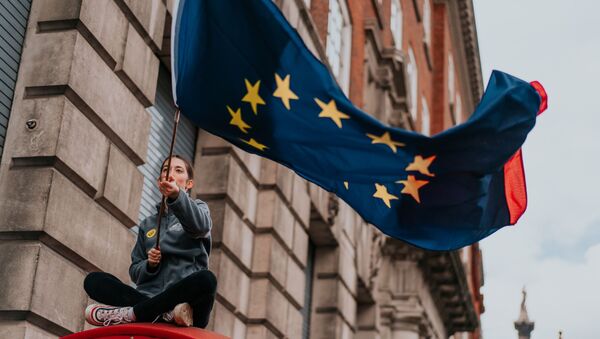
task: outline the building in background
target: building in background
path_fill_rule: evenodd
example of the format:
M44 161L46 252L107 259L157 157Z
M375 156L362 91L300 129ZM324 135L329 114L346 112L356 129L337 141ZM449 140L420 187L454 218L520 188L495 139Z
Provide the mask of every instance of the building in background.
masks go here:
M52 338L87 328L82 313L89 301L81 285L87 271L107 271L126 281L138 219L151 214L159 196L153 185L170 139L173 109L170 86L169 53L172 0L13 0L0 3L0 149L0 338ZM479 315L483 312L481 252L476 244L455 252L427 252L387 237L366 223L343 202L274 162L245 153L183 120L176 150L194 160L197 188L192 194L209 203L214 223L211 268L219 279L218 294L209 329L236 338L354 338L409 339L430 338L479 339ZM387 124L432 135L467 119L483 92L472 0L277 0L278 5L315 55L327 64L345 92L356 105Z

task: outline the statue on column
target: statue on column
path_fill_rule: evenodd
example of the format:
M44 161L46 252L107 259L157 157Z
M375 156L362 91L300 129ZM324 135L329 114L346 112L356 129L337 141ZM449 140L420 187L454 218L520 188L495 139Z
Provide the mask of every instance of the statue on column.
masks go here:
M522 291L523 296L520 313L518 320L514 322L515 329L518 331L518 339L530 339L532 330L534 329L534 322L530 321L528 315L526 307L526 301L527 293L524 287Z

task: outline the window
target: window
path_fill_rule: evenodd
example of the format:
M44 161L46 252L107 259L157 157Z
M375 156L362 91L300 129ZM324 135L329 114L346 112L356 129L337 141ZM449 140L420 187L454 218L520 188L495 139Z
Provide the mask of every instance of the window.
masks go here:
M414 122L416 122L417 114L418 77L418 73L416 61L412 47L409 47L407 71L409 90L409 106L411 116Z
M423 11L423 19L424 37L424 41L427 46L429 46L431 41L431 10L429 0L424 0Z
M155 205L160 202L161 196L156 185L156 180L159 176L159 172L162 161L168 156L172 133L175 108L173 104L171 85L171 77L169 72L162 64L160 67L155 102L154 106L147 109L151 116L151 129L148 144L147 163L139 167L144 177L143 189L139 216L140 221L156 212ZM182 155L192 162L194 158L197 129L187 118L181 115L177 133L177 138L173 153Z
M390 27L395 45L397 49L402 49L403 20L403 16L402 9L400 4L400 0L391 0L391 12Z
M351 29L346 0L329 0L329 10L326 54L332 71L343 91L348 95L349 85L351 34Z
M456 124L458 124L462 122L462 102L460 94L457 94L456 97L456 101L454 115L455 120Z
M427 103L425 97L422 97L421 122L421 133L425 135L430 135L430 115Z
M464 265L465 266L469 266L470 262L470 255L471 247L469 246L465 246L461 251L461 258Z
M450 105L454 104L455 98L455 72L453 59L452 55L449 55L448 60L448 96Z

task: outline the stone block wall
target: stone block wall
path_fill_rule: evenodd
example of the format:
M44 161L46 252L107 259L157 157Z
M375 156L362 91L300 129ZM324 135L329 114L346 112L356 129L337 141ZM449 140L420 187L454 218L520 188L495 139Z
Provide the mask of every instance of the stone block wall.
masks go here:
M162 1L64 0L33 0L31 8L0 173L0 267L3 287L0 291L0 338L52 338L84 329L83 311L89 301L81 283L88 271L108 271L128 282L129 255L136 235L129 229L137 223L143 178L137 167L143 163L146 157L150 118L145 108L153 104L155 95L159 63L156 53L164 31L166 7ZM27 128L26 121L36 121L35 128Z

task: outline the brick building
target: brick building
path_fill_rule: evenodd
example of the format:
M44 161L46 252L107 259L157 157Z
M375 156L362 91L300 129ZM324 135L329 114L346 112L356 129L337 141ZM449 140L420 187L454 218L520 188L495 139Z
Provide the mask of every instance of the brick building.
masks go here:
M83 310L90 301L81 287L87 271L108 271L126 281L138 219L151 214L159 195L152 185L158 173L158 164L167 152L173 109L170 91L169 50L172 0L13 0L0 2L0 285L0 338L50 338L85 329ZM386 237L333 196L276 163L245 153L183 121L176 151L193 159L198 188L191 194L209 202L214 223L211 268L219 279L218 297L208 329L236 338L386 338L401 339L438 338L479 339L479 316L484 310L479 288L483 283L481 253L477 245L454 252L426 252ZM389 125L434 134L466 119L483 92L472 0L279 0L275 1L315 55L328 64L344 91L356 105Z

